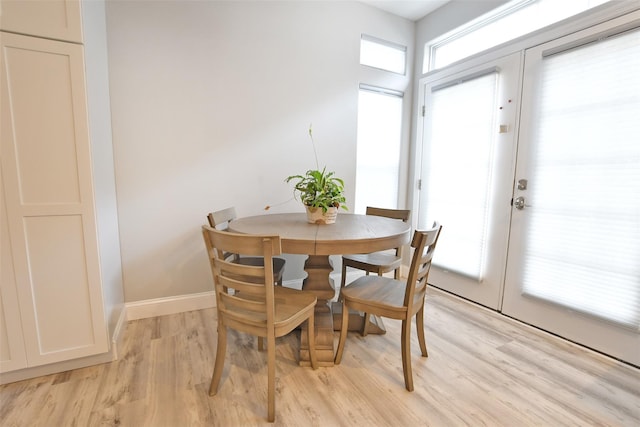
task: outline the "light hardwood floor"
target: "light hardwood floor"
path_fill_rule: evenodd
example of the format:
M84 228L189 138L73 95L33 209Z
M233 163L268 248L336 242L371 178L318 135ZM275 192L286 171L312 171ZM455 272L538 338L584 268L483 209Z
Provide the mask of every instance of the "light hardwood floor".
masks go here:
M385 320L388 334L363 337L350 332L341 366L316 369L299 367L297 363L299 332L278 340L276 402L276 426L640 426L640 370L599 355L510 320L487 310L432 289L429 293L425 322L429 358L420 358L415 331L411 334L415 391L409 394L404 388L400 354L399 322ZM257 352L254 338L231 332L225 369L218 395L210 398L207 393L215 355L215 309L209 309L129 322L121 358L115 362L0 386L0 425L7 426L266 426L266 352Z

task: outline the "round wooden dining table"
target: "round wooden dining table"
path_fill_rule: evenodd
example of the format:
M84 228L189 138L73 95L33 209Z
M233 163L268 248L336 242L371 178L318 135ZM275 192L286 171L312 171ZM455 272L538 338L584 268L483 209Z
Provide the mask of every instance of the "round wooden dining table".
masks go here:
M329 256L343 254L368 253L395 248L409 243L411 226L405 222L378 216L340 213L335 223L327 225L309 223L305 213L279 213L240 218L230 221L228 231L247 234L267 234L280 236L283 253L308 255L303 268L307 274L301 289L315 293L319 301L316 307L316 351L319 363L323 366L332 366L334 357L333 342L334 330L332 308L329 302L335 295L334 285L330 275L333 270ZM302 338L300 357L301 364L308 364L309 360L305 334L301 334Z

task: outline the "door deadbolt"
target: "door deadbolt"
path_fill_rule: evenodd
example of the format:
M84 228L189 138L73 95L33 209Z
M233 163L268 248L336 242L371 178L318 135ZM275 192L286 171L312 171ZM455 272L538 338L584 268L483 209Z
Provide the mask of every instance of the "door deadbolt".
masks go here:
M517 186L518 190L526 190L527 188L528 180L526 179L519 179L518 182Z

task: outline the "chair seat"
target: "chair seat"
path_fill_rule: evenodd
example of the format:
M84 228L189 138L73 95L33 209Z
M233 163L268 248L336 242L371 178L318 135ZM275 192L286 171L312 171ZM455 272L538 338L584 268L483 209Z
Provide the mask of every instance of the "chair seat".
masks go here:
M309 292L278 286L274 287L274 302L275 306L274 321L276 336L282 336L287 334L297 327L300 323L302 319L306 318L309 311L315 310L317 299L315 295ZM248 310L234 309L233 312L226 312L224 315L227 320L237 319L252 326L246 327L229 323L238 330L243 330L258 336L266 336L267 324L266 314ZM245 296L244 299L250 299L254 301L264 301L264 298L260 296Z
M402 261L401 257L397 256L393 253L377 252L369 254L352 254L343 256L343 261L347 266L370 272L380 272L384 273L395 270L400 267Z
M404 299L406 286L405 282L386 277L376 276L361 276L341 290L341 296L351 308L373 314L396 319L401 319L406 317L407 307L404 306Z

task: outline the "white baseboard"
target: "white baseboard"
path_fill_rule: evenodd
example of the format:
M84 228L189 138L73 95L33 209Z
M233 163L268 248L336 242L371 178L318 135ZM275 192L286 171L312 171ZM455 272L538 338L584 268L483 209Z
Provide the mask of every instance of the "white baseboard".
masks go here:
M125 304L126 317L127 321L180 313L190 311L215 307L215 295L213 291L184 295L130 302ZM289 287L299 289L301 288L302 280L298 279L286 281L282 285ZM353 271L347 272L347 283L364 274L360 271ZM335 286L339 287L340 281L340 272L331 274Z
M59 362L17 370L0 374L0 385L23 380L67 371L96 365L111 362L115 359L111 351L101 354Z
M128 321L166 315L214 307L215 305L215 296L213 291L200 293L162 298L160 298L126 303L126 317Z

